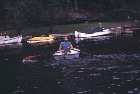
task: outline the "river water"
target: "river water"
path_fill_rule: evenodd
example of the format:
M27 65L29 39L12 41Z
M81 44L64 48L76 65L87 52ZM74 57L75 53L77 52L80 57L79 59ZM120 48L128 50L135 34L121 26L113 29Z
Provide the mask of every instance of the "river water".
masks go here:
M4 45L0 45L0 94L140 94L140 37L135 37L131 35L112 35L108 36L95 37L91 39L77 39L73 38L69 39L72 43L74 47L80 49L80 58L71 60L62 60L58 61L54 59L52 55L58 48L61 39L57 39L54 43L50 44L42 44L32 45L25 43L10 45L12 44ZM37 55L36 59L40 61L33 63L23 63L22 61L26 56L30 56L33 55Z

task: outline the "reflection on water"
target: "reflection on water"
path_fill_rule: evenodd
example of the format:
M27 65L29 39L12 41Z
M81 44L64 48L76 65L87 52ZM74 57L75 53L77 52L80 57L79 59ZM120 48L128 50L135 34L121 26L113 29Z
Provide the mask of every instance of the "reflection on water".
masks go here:
M129 55L115 54L111 54L113 55L100 55L97 57L81 58L77 60L72 60L66 61L68 60L62 61L56 61L49 63L50 62L46 62L46 65L51 66L55 69L56 67L60 67L62 69L61 73L63 73L63 78L59 79L58 80L58 84L64 88L67 91L73 92L74 94L81 93L87 94L85 93L95 94L100 93L98 94L107 93L107 94L114 93L121 93L125 94L131 91L135 93L136 93L140 92L140 89L138 84L136 83L140 83L140 79L139 75L140 71L139 64L140 64L139 59L140 61L139 55L133 54ZM137 89L137 90L134 89L138 88ZM129 85L130 87L127 86Z
M96 37L87 39L70 39L74 47L79 48L81 52L80 53L80 58L72 60L54 60L52 54L59 49L58 48L60 41L56 41L56 42L48 46L34 46L29 44L15 45L10 45L0 46L0 75L2 75L0 79L0 92L4 94L55 94L59 92L59 94L140 94L140 55L139 51L140 43L140 39L132 36L104 36L100 37ZM36 55L39 61L35 63L31 63L23 64L22 61L23 58L29 55Z

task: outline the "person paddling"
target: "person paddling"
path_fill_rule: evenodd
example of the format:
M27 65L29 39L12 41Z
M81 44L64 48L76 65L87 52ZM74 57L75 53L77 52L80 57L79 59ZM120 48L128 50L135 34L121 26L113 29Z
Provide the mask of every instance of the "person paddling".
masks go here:
M71 43L72 42L69 42L67 37L65 37L64 40L65 41L60 43L59 51L60 51L65 54L70 53L70 50L74 48L73 47Z

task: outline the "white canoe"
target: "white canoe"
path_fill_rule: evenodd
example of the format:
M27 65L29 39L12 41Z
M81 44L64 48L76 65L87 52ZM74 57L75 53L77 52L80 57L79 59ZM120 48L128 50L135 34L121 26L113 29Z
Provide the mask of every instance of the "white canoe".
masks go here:
M80 50L75 48L72 50L70 50L70 53L65 54L60 51L55 52L53 55L56 60L67 59L72 59L79 58L79 52Z
M15 43L20 43L22 40L22 34L21 36L17 36L12 38L4 38L0 40L0 46L2 44Z
M102 35L111 34L111 31L108 29L104 29L103 31L95 32L91 34L88 34L75 31L75 37L84 37L82 38L86 37L90 37L101 36Z
M76 37L75 40L75 42L78 43L81 41L86 40L97 41L101 41L106 40L111 38L113 36L109 36L105 35L106 36L102 36L90 37L78 37L80 38Z

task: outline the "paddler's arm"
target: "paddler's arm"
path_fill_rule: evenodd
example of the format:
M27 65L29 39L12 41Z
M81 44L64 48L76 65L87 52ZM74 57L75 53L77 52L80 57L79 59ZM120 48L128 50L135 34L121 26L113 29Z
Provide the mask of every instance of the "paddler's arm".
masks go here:
M70 49L74 49L72 45L70 45Z
M74 49L71 43L70 46L71 47L67 47L71 50Z
M60 43L59 50L59 51L64 52L64 50L62 50L62 47Z
M60 52L62 48L61 44L60 43L59 50Z

